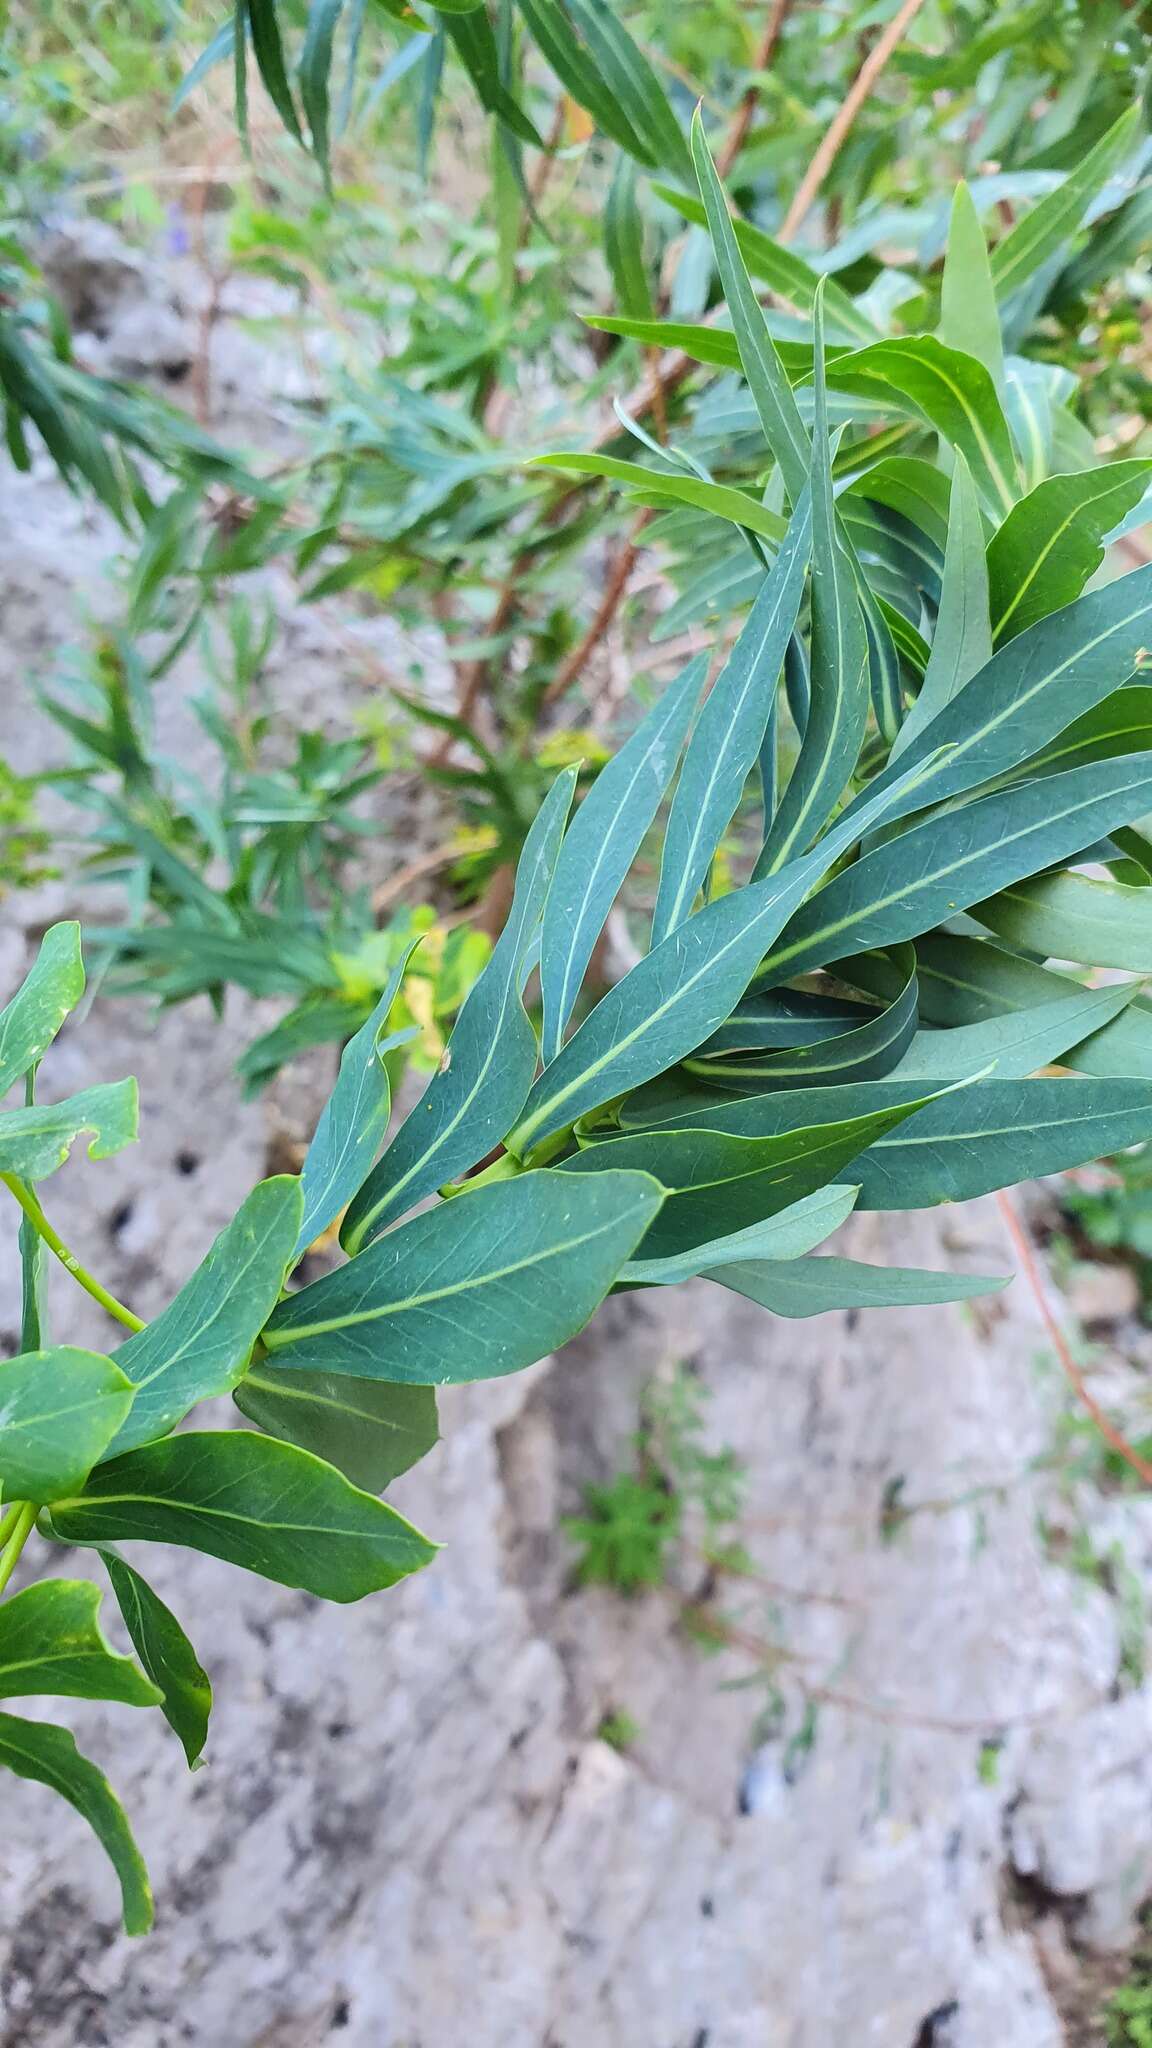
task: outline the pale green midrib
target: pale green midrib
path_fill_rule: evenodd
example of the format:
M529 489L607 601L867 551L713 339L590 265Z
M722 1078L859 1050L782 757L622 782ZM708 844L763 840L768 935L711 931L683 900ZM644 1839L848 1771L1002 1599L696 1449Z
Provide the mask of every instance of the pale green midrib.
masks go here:
M319 1394L314 1391L271 1382L258 1373L250 1372L244 1376L241 1386L255 1386L273 1395L303 1402L314 1407L328 1408L340 1415L350 1416L355 1420L370 1422L375 1426L401 1435L406 1433L402 1424L326 1395Z
M1110 1117L1127 1116L1135 1112L1130 1109L1105 1109L1037 1121L1032 1117L1024 1127L1019 1123L966 1130L950 1130L934 1135L917 1135L914 1129L909 1136L887 1134L878 1140L872 1149L880 1150L887 1146L939 1146L956 1142L968 1143L982 1138L1020 1137L1023 1130L1030 1134L1052 1130L1066 1130L1080 1123L1097 1123ZM1057 1081L1054 1085L1073 1087L1078 1084ZM1152 1097L1147 1107L1152 1111Z
M832 1073L853 1065L859 1056L859 1047L843 1049L837 1058L820 1061L821 1045L811 1047L809 1060L797 1060L793 1052L782 1048L776 1059L744 1066L739 1069L741 1076L778 1078L815 1071L822 1073ZM907 985L876 1017L842 1035L846 1039L858 1039L863 1033L876 1032L875 1048L869 1043L866 1051L880 1053L898 1039L907 1019L895 1015L907 994ZM825 1040L822 1045L837 1044L840 1040ZM887 1028L879 1031L880 1024Z
M0 1438L19 1432L62 1421L90 1410L97 1410L108 1402L122 1402L130 1397L132 1390L130 1385L123 1388L109 1387L98 1393L94 1392L86 1398L64 1407L60 1407L38 1414L17 1416L0 1427Z
M105 1507L123 1505L155 1507L182 1515L201 1515L211 1519L237 1524L252 1532L287 1532L300 1535L319 1535L378 1544L379 1539L371 1528L264 1519L179 1498L140 1492L73 1497L50 1504L50 1514L99 1511ZM389 1516L388 1539L395 1535L395 1524L423 1541L415 1527L386 1503L369 1498Z
M823 793L828 770L849 709L848 692L843 688L845 639L847 635L846 602L837 558L837 543L834 530L835 510L831 497L830 472L821 471L820 512L826 529L821 535L821 546L827 548L829 576L834 617L835 663L833 698L833 716L827 731L827 738L806 794L802 796L796 815L766 870L767 874L778 873L787 862L810 817L816 803ZM794 781L804 766L803 744L792 776ZM862 668L856 679L857 690L862 678ZM813 703L815 699L815 680L813 676Z
M235 1307L237 1290L263 1255L281 1220L278 1216L270 1224L260 1240L253 1243L245 1263L230 1276L228 1290L207 1319L196 1323L177 1349L164 1358L142 1379L131 1382L137 1394L174 1370L192 1355L205 1348L203 1340L215 1331L226 1311ZM243 1335L237 1341L243 1343Z
M1101 796L1094 796L1021 826L1016 832L997 839L994 847L984 844L974 851L968 851L947 865L923 875L911 884L896 889L886 896L875 898L849 915L780 950L766 954L760 972L777 968L790 958L826 943L854 925L943 881L989 855L1056 824L1101 801Z
M846 1141L845 1137L901 1111L898 1105L891 1109L867 1113L861 1117L843 1119L831 1125L801 1127L795 1131L769 1134L762 1138L720 1132L713 1134L730 1138L738 1144L777 1145L784 1153L784 1157L775 1157L758 1165L750 1165L737 1173L719 1175L710 1180L694 1179L682 1187L666 1186L669 1199L735 1184L745 1180L773 1176L773 1184L798 1165L806 1165ZM813 1130L827 1131L829 1135L811 1144L800 1143ZM695 1126L689 1135L701 1134L707 1127ZM911 1110L924 1105L919 1099L907 1107ZM671 1130L651 1136L676 1136ZM647 1134L635 1133L637 1138L650 1142ZM793 1149L789 1155L787 1148L790 1144Z
M758 384L765 390L775 425L781 430L793 457L806 467L810 456L810 445L792 395L791 386L769 337L763 312L748 275L717 172L705 147L702 151L692 150L725 295L733 313L734 333L737 300L746 332L744 338L736 331L737 346L747 375L743 344L745 339L759 373L756 383L747 378L767 436L768 428ZM777 373L787 397L782 397L775 387Z
M993 642L999 637L1005 625L1019 607L1055 547L1080 514L1123 489L1124 485L1112 482L1105 484L1092 495L1082 500L1071 509L1047 539L1009 604L992 626ZM1099 542L1094 540L1093 545L1100 546Z
M1115 726L1088 738L1083 738L1062 746L1059 741L1022 764L1019 770L1005 772L1005 781L1016 775L1033 775L1040 769L1069 756L1074 758L1087 747L1115 747L1115 743L1131 734L1152 734L1152 725L1146 715L1134 717L1131 723ZM1103 752L1100 759L1116 758L1114 753ZM1117 694L1126 694L1122 689Z
M1011 511L1017 500L1009 482L976 414L961 389L955 385L942 367L923 355L913 354L913 361L951 392L960 410L967 419L984 460L986 469L1007 512ZM843 367L866 382L884 382L871 367L855 368L849 361ZM931 420L924 406L909 393L904 393L905 401L912 405L936 432L940 431ZM876 346L893 348L898 357L907 354L902 345L881 342Z
M270 1351L336 1330L423 1308L435 1302L461 1294L473 1292L519 1272L581 1248L626 1222L644 1205L637 1203L587 1232L568 1240L550 1244L547 1250L430 1291L381 1306L317 1323L293 1327L287 1337L266 1329L264 1340Z
M14 1660L0 1657L0 1700L10 1696L3 1691L5 1681L14 1674L27 1670L45 1670L55 1665L68 1665L84 1662L105 1665L110 1662L116 1667L118 1675L123 1673L125 1667L134 1678L138 1675L130 1658L122 1657L105 1645L93 1646L86 1643L69 1650L53 1650ZM145 1675L143 1684L155 1694L157 1699L163 1696L160 1691ZM118 1700L112 1703L126 1703Z

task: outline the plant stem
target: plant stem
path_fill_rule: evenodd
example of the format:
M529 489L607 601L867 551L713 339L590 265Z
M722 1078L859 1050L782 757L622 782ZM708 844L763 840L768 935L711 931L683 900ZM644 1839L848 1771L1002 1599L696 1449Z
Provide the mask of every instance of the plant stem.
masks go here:
M91 1275L69 1249L49 1222L35 1196L16 1175L0 1172L0 1181L6 1186L41 1239L85 1291L104 1308L107 1313L133 1332L143 1330L145 1322L121 1303Z
M18 1505L0 1556L0 1593L6 1587L33 1528L37 1511L36 1506L30 1502Z
M925 0L904 0L904 4L892 18L861 66L854 81L820 143L793 199L779 233L779 240L787 245L811 207L835 158L876 82Z

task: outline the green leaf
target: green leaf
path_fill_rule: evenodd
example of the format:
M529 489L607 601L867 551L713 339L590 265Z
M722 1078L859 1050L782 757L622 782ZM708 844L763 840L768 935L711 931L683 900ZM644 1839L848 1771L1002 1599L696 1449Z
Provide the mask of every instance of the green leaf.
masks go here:
M667 824L651 941L656 945L686 919L740 800L772 713L785 652L799 615L812 539L811 507L807 489L801 496L773 567L763 585L730 656L703 705L682 768Z
M1152 749L1152 685L1131 684L1116 691L1063 729L1060 735L1021 765L1018 775L1033 775Z
M1012 944L1039 955L1144 973L1152 973L1152 907L1146 889L1072 872L1046 876L1031 873L1033 877L972 906L972 916Z
M1002 392L1004 381L1003 345L991 267L980 218L967 185L961 181L954 193L941 288L941 318L938 338L949 348L976 358L989 373L997 390Z
M661 1190L642 1174L607 1174L590 1195L564 1174L536 1173L470 1190L389 1234L347 1265L280 1303L264 1335L274 1362L286 1369L341 1372L404 1383L439 1385L500 1376L525 1368L576 1334L604 1297L660 1207Z
M435 1393L432 1387L395 1385L333 1373L285 1370L263 1361L247 1374L233 1394L237 1407L268 1434L300 1446L331 1463L356 1485L377 1494L434 1448L439 1436Z
M0 1698L45 1694L114 1701L143 1708L161 1703L161 1693L130 1658L115 1654L99 1627L100 1591L89 1582L49 1579L29 1587L0 1605Z
M408 962L420 941L419 936L404 948L371 1015L343 1049L336 1084L320 1115L301 1172L303 1211L296 1247L298 1257L323 1234L363 1185L388 1127L391 1107L391 1086L383 1055L406 1034L386 1034L387 1020L400 989Z
M245 0L253 51L261 79L286 128L296 141L304 143L288 79L277 13L276 0Z
M1130 459L1087 471L1046 478L1013 508L988 545L987 559L994 640L1002 643L1077 597L1104 560L1103 539L1139 501L1147 488L1152 461Z
M926 1096L905 1094L878 1114L851 1115L762 1137L734 1135L700 1125L610 1138L565 1161L558 1180L581 1173L594 1178L623 1169L653 1176L667 1191L667 1200L642 1242L641 1260L666 1259L688 1252L717 1237L748 1229L829 1183L844 1166L885 1131L920 1108Z
M838 535L831 480L824 377L822 298L817 296L815 312L815 416L811 448L812 552L810 703L799 756L756 863L754 880L779 871L790 858L804 851L834 812L857 763L868 716L867 643L853 569Z
M824 1086L833 1081L879 1079L899 1067L916 1031L918 996L915 953L910 946L893 950L897 979L896 994L886 1007L840 1033L790 1048L771 1049L752 1057L702 1058L685 1062L686 1071L696 1074L710 1086L740 1093L759 1092L767 1086ZM852 980L853 964L837 963L829 968L841 979Z
M634 159L621 152L610 186L604 211L604 248L616 298L626 316L649 320L654 312L644 253L643 227L636 198L636 171Z
M309 126L313 151L327 178L329 173L330 123L330 82L335 31L345 0L310 0L306 30L299 66L299 80L301 101Z
M860 497L886 506L921 529L939 550L945 547L949 520L950 480L939 468L919 457L888 456L845 487L843 509L847 511L853 498Z
M992 638L989 620L989 589L982 520L974 488L964 456L957 452L950 496L948 530L940 602L929 659L921 689L892 747L891 759L898 758L912 741L992 658Z
M883 771L868 788L867 801L885 788L890 778L935 750L935 764L905 802L905 808L957 796L1018 768L1072 721L1125 682L1135 669L1152 624L1152 569L1151 565L1083 597L1025 631L998 651L944 709L918 732L900 760ZM857 799L846 815L850 817L864 799Z
M708 655L696 656L666 690L629 739L602 770L578 809L561 845L545 909L540 964L543 1012L542 1051L545 1064L557 1055L590 959L612 904L650 826L670 780L708 669Z
M762 965L763 985L791 978L844 953L860 953L916 936L956 913L1056 861L1073 856L1113 826L1136 819L1152 806L1152 755L1134 755L1117 762L1103 762L1013 786L950 811L934 815L867 854L819 891L796 915Z
M461 1008L440 1069L348 1209L340 1237L345 1250L355 1253L431 1190L474 1165L502 1138L525 1101L537 1063L537 1040L523 1007L522 996L574 788L577 770L570 768L557 777L526 838L519 863L511 912L490 958Z
M122 1809L103 1774L79 1752L70 1731L0 1713L0 1764L19 1776L48 1786L71 1804L89 1824L109 1856L121 1885L123 1920L128 1935L146 1934L151 1927L153 1911L147 1872Z
M562 451L535 458L535 464L580 474L607 477L630 485L629 498L634 502L653 505L688 505L717 515L778 545L786 530L786 522L745 491L729 486L716 484L670 470L666 472L618 458L579 451Z
M809 266L802 258L751 223L734 217L731 228L748 272L762 279L776 295L789 302L801 313L810 314L822 274ZM830 277L825 282L825 309L829 328L846 340L867 344L877 339L877 328L846 291ZM708 225L708 212L701 200L656 182L652 186L656 195L694 225Z
M844 1222L854 1206L857 1190L852 1186L824 1186L774 1215L741 1231L708 1241L688 1252L662 1259L634 1260L621 1270L621 1283L669 1286L736 1261L796 1259L823 1241Z
M145 1671L159 1693L162 1712L183 1745L190 1769L195 1766L204 1749L212 1704L212 1685L180 1623L143 1577L112 1550L100 1550L125 1625Z
M261 1329L279 1297L290 1262L295 1258L302 1202L301 1183L293 1176L278 1176L258 1184L217 1239L199 1267L165 1310L115 1352L115 1362L136 1390L132 1408L112 1444L109 1456L116 1457L172 1429L199 1401L231 1391L242 1375Z
M136 1139L138 1118L136 1081L129 1079L114 1083L98 1084L56 1104L41 1104L0 1114L0 1170L32 1182L48 1177L65 1161L74 1142L83 1133L92 1133L86 1154L94 1160L111 1156Z
M1056 190L1039 199L995 246L990 260L997 296L1002 300L1019 289L1048 259L1062 249L1080 223L1089 204L1136 142L1140 112L1135 106L1124 113Z
M464 12L444 9L444 28L472 81L482 105L521 141L539 148L544 146L538 131L501 79L499 53L493 30L484 7L476 6Z
M218 64L233 56L236 31L235 14L229 14L182 78L170 101L170 112L175 113L211 70Z
M923 1016L943 1027L963 1027L994 1019L1007 1023L1013 1011L1040 1004L1059 1003L1083 992L1075 979L1016 956L987 940L953 934L928 936L917 944ZM1137 1078L1152 1082L1152 1008L1137 995L1117 1017L1059 1055L1067 1066L1099 1078Z
M1023 1078L1053 1062L1119 1016L1134 997L1133 986L1120 986L1089 990L1029 1006L980 1022L918 1033L889 1078L946 1081L972 1076L994 1066L994 1079Z
M1000 518L1010 511L1018 495L1015 457L1010 433L993 380L983 364L930 336L887 339L860 351L828 360L828 386L869 398L879 398L903 416L917 416L933 427L947 444L965 455L979 492L989 511Z
M771 453L779 465L790 500L796 505L807 481L811 459L810 442L786 373L778 356L762 310L748 276L731 221L726 196L711 157L698 110L693 118L691 142L692 153L720 277L746 377Z
M85 982L80 940L80 926L73 921L52 925L43 938L37 960L17 992L0 1012L0 1098L39 1061L83 993Z
M591 114L598 128L638 161L652 166L658 158L636 130L598 64L588 56L559 0L517 0L533 39L551 68L572 97Z
M583 322L592 329L636 340L646 347L681 351L702 364L736 370L742 368L740 353L734 334L729 329L655 318L649 315L586 315ZM806 373L810 363L810 351L805 347L797 351L797 368ZM791 366L794 357L786 346L780 352L782 361Z
M803 897L848 847L908 797L908 784L902 780L832 829L811 853L777 874L716 900L675 930L611 990L592 1011L530 1093L521 1122L506 1143L522 1156L599 1106L649 1080L701 1045L730 1015L762 957ZM928 770L912 770L910 782Z
M117 1541L162 1542L199 1550L267 1578L330 1600L347 1603L389 1586L429 1562L437 1547L391 1508L353 1486L330 1465L294 1446L248 1432L184 1433L143 1446L96 1469L83 1493L54 1503L49 1511L52 1532L64 1541L101 1547Z
M109 1357L70 1347L54 1347L0 1361L0 1482L4 1498L42 1502L77 1490L130 1411L134 1393L130 1382Z
M1001 1291L1012 1276L980 1276L876 1266L839 1258L824 1256L777 1263L734 1265L706 1275L780 1316L803 1319L832 1311L898 1307L959 1301Z
M564 0L565 10L585 41L593 69L637 136L641 138L651 162L685 177L691 175L691 161L679 124L665 94L660 79L607 0Z

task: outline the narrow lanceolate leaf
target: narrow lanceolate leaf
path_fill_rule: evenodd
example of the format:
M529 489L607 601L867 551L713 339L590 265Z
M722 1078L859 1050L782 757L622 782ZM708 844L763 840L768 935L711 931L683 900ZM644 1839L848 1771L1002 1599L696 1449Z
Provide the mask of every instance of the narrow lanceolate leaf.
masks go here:
M500 1376L522 1369L576 1334L602 1300L660 1208L662 1190L643 1173L606 1173L591 1192L563 1173L531 1174L468 1191L386 1236L352 1262L283 1302L264 1333L273 1361L286 1369L337 1372L406 1383L440 1385Z
M1015 946L1043 956L1152 974L1152 903L1148 889L1074 873L1046 876L1034 875L972 907L972 916Z
M50 1512L52 1529L63 1541L100 1546L121 1540L172 1543L204 1552L275 1581L336 1601L348 1603L389 1586L430 1561L436 1547L394 1510L351 1485L337 1470L304 1451L251 1432L182 1434L147 1445L97 1469L83 1493L55 1503Z
M771 452L780 468L789 498L796 505L807 481L810 458L809 440L790 383L776 351L763 312L750 281L730 217L726 196L709 152L698 110L692 123L692 153L718 269L744 371Z
M351 1204L340 1236L344 1248L353 1254L434 1188L471 1167L502 1139L525 1101L537 1061L537 1039L523 1008L522 995L575 784L574 768L558 777L532 825L521 854L510 916L489 960L466 999L453 1030L442 1066Z
M471 79L483 107L495 116L518 140L542 148L542 139L530 119L502 81L498 46L486 9L479 5L466 11L444 10L444 28Z
M204 1748L212 1702L212 1687L185 1632L169 1609L139 1573L111 1551L102 1551L102 1557L126 1628L146 1673L159 1693L162 1712L182 1743L190 1769L196 1763Z
M1089 203L1135 143L1140 112L1135 107L1126 111L1056 190L1042 197L995 246L990 260L997 296L1002 300L1014 293L1053 255L1062 248L1081 221Z
M518 0L518 4L533 39L553 71L578 104L591 114L599 130L644 164L655 165L658 156L640 136L609 84L576 35L574 27L559 0Z
M892 1002L840 1034L791 1048L771 1050L745 1057L700 1059L686 1062L686 1068L714 1088L752 1094L770 1086L825 1086L839 1081L879 1079L897 1068L912 1042L916 1030L918 995L915 954L911 946L894 949L893 958L900 984ZM851 963L831 968L842 978L851 980Z
M636 197L636 160L621 152L609 189L604 215L604 248L616 300L626 317L649 320L654 312L644 252L643 227Z
M387 1129L391 1105L391 1087L383 1056L397 1040L386 1035L387 1021L412 953L421 941L417 938L405 949L369 1019L349 1041L342 1054L336 1084L320 1116L301 1171L303 1210L295 1252L302 1254L329 1227L364 1183Z
M594 70L636 134L641 137L651 162L682 176L690 176L691 162L679 123L656 73L607 0L564 0L565 12L578 29L586 45Z
M1117 1018L1132 1000L1135 987L1122 985L1086 991L1047 1001L981 1022L918 1033L890 1078L951 1081L995 1069L990 1079L1024 1078L1051 1063Z
M812 560L810 702L799 758L767 833L754 871L755 879L778 872L794 856L804 851L833 813L856 766L868 716L867 641L852 567L838 534L832 491L823 367L822 299L817 295L815 318L815 411L812 450Z
M137 1138L138 1102L135 1080L127 1079L116 1083L98 1084L56 1104L41 1104L0 1114L0 1170L33 1182L48 1177L62 1165L79 1135L89 1133L88 1158L101 1159L112 1155Z
M999 1080L993 1076L935 1097L907 1125L877 1140L853 1162L851 1179L860 1184L859 1209L910 1209L967 1199L1022 1180L1059 1172L1152 1137L1152 1085L1145 1081L1058 1079ZM906 1101L914 1077L797 1094L777 1092L693 1111L690 1123L748 1138L790 1131L802 1121L882 1114L887 1107Z
M602 770L574 817L560 849L545 908L540 961L540 976L543 1011L542 1054L545 1064L556 1056L594 949L609 912L669 784L707 672L708 656L696 656L648 713L629 740Z
M656 945L687 918L751 773L775 702L779 676L799 612L812 538L810 497L803 492L784 541L729 658L703 706L685 758L668 820L651 941Z
M956 453L949 508L949 519L940 602L929 659L921 689L891 749L891 759L896 759L992 657L992 637L989 619L989 580L982 519L971 476L962 453Z
M288 79L277 11L276 0L244 0L253 49L261 79L286 128L298 142L303 139Z
M989 543L987 557L993 639L1004 642L1077 597L1104 559L1103 539L1141 499L1147 487L1152 461L1119 461L1100 468L1046 478L1015 506Z
M900 415L919 417L935 429L947 444L964 454L983 503L996 517L1004 517L1017 499L1018 489L1012 440L996 388L989 371L973 357L944 345L932 335L885 340L855 353L829 360L827 371L829 387L881 400Z
M108 1357L68 1346L24 1353L0 1363L0 1485L5 1500L22 1499L39 1503L76 1490L84 1481L130 1412L133 1396L132 1384Z
M532 1090L521 1122L506 1142L521 1157L599 1106L651 1079L700 1046L731 1014L761 959L798 905L823 874L857 838L886 819L890 809L909 800L909 784L929 771L920 767L829 832L812 852L779 873L714 901L675 930L602 999Z
M624 1169L652 1175L667 1191L667 1199L644 1239L639 1255L643 1261L679 1256L717 1237L748 1229L829 1183L849 1161L893 1125L920 1108L926 1097L907 1090L897 1105L860 1117L847 1113L837 1122L824 1122L762 1137L738 1136L694 1122L693 1128L617 1137L589 1147L564 1165L556 1179L582 1177L594 1187L602 1173Z
M1058 736L1020 767L1019 774L1039 774L1131 753L1152 750L1152 685L1132 684L1118 690L1066 727Z
M1004 386L1004 358L1000 322L988 252L979 216L967 185L963 181L955 188L941 288L941 318L938 337L948 348L966 353L982 363L999 392Z
M980 1276L878 1266L824 1256L784 1262L732 1265L706 1275L777 1314L789 1318L803 1318L840 1310L901 1307L959 1301L1001 1291L1012 1276Z
M99 1625L100 1590L87 1581L45 1580L26 1589L0 1606L0 1699L41 1694L81 1697L144 1707L160 1704L161 1693L130 1658L115 1654Z
M671 1285L737 1261L798 1259L822 1242L844 1222L855 1204L856 1187L831 1185L822 1187L769 1218L740 1231L709 1240L690 1251L665 1258L633 1260L623 1268L619 1279L626 1284Z
M378 1494L434 1447L439 1435L435 1393L431 1387L398 1385L324 1372L287 1371L265 1360L247 1374L234 1394L237 1407L269 1435L293 1443L332 1464L357 1486Z
M670 470L664 471L622 459L581 451L559 451L537 458L538 465L581 474L600 476L628 484L631 501L656 506L685 505L709 512L778 545L785 532L785 521L748 492Z
M162 1314L118 1349L114 1360L135 1389L134 1402L107 1455L115 1457L166 1433L201 1400L230 1391L244 1372L257 1336L279 1297L290 1261L295 1257L302 1198L299 1180L291 1176L279 1176L259 1184L215 1242L204 1261Z
M1011 953L988 940L952 934L931 935L918 943L922 1016L943 1027L963 1027L991 1020L1007 1025L1013 1011L1035 1005L1061 1003L1080 992L1077 980ZM1119 1015L1058 1055L1062 1063L1081 1073L1107 1079L1137 1078L1152 1083L1152 1007L1136 995Z
M926 820L858 860L805 904L763 963L764 984L794 977L840 954L863 952L917 935L1007 886L1057 861L1075 855L1110 828L1136 819L1152 806L1152 754L1087 766L1015 786Z
M85 984L80 941L80 926L73 921L52 925L43 938L37 960L11 1001L0 1012L0 1098L37 1063L82 995Z
M771 291L803 313L810 313L822 276L793 251L781 244L750 222L733 217L732 230L749 274L761 278ZM825 307L828 329L837 338L865 344L877 339L877 326L833 278L825 278ZM708 214L703 201L655 181L652 190L684 218L699 226L708 225Z
M20 1777L46 1785L71 1804L89 1824L109 1856L121 1885L123 1925L130 1936L147 1933L152 1923L152 1901L147 1872L122 1809L103 1774L79 1752L70 1731L50 1725L0 1713L0 1764Z
M867 800L887 786L889 778L938 749L935 765L892 818L918 805L958 795L1020 767L1076 718L1117 689L1139 666L1140 654L1152 632L1152 569L1151 565L1079 599L1001 648L942 711L917 733L899 762L885 769L868 788ZM851 816L864 799L857 799L846 815Z
M330 88L334 34L345 0L310 0L307 24L299 69L300 96L309 127L314 154L327 175L329 164Z

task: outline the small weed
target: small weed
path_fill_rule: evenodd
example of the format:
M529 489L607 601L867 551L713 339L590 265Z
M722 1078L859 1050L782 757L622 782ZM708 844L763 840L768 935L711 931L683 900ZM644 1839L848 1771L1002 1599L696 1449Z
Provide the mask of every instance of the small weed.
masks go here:
M622 1754L634 1747L642 1732L638 1723L627 1711L614 1709L604 1715L597 1729L597 1734L600 1740Z

